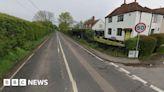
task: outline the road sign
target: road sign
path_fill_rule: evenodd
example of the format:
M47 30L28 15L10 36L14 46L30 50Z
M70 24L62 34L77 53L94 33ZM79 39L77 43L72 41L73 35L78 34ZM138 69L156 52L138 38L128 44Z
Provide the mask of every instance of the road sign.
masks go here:
M134 50L130 50L128 56L130 58L138 58L139 54L139 51Z
M145 31L146 29L146 24L144 23L139 23L135 26L135 30L137 33L141 33Z

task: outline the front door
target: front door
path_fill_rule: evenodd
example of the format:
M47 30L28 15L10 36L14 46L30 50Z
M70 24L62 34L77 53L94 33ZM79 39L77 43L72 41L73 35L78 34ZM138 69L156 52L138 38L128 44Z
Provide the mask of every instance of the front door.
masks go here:
M125 33L125 40L127 40L131 38L131 35L132 29L124 29Z

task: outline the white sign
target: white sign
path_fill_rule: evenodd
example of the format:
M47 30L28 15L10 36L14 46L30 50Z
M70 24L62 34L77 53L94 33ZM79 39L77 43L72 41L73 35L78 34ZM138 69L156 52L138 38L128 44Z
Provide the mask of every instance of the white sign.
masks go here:
M145 23L139 23L135 26L135 30L137 33L141 33L145 31L146 30L146 26Z
M132 51L129 51L128 57L131 58L138 58L139 54L139 51L134 50L130 50Z

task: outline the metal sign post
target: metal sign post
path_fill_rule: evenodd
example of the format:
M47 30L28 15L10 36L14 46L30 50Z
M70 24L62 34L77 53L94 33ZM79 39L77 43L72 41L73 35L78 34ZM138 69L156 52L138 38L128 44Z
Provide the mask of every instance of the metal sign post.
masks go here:
M140 33L144 32L146 30L146 26L145 23L139 23L135 26L135 30L138 34L136 35L138 36L137 41L136 49L135 54L135 58L138 58L139 54L139 49L138 51L140 38Z

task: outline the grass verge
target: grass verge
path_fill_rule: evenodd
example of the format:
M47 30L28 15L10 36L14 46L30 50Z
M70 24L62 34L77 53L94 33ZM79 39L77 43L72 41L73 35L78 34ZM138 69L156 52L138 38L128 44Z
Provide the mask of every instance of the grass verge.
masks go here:
M22 60L28 55L39 45L49 36L45 36L45 37L37 41L34 41L32 46L31 49L27 50L21 48L17 48L17 49L11 52L7 55L1 58L0 59L0 79L2 79L2 77L14 67L18 62Z
M86 40L77 38L76 37L72 37L75 41L88 48L92 48L108 55L109 55L117 57L127 57L127 54L125 50L121 48L124 48L122 47L115 47L107 45L103 43L95 42L97 41L93 42L87 42Z

